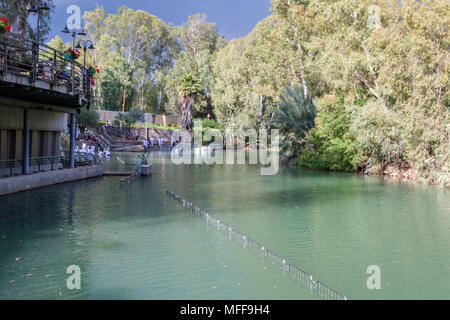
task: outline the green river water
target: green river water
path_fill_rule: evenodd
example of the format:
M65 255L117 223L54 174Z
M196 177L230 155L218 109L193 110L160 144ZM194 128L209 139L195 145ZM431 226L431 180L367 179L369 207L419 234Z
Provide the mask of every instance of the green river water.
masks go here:
M169 153L149 153L149 159L153 164L153 176L145 178L136 178L130 184L121 183L119 177L106 177L53 186L0 198L0 299L318 299L315 295L284 274L283 270L264 259L167 197L166 190L170 189L278 254L351 299L450 299L450 192L435 187L403 183L383 178L314 171L297 168L282 168L277 176L260 176L259 167L249 165L177 166L171 163ZM103 160L106 169L133 169L137 154L113 154L110 160ZM69 290L66 285L66 268L77 264L81 270L81 290ZM368 290L366 283L369 276L365 271L372 265L380 266L381 274L381 290Z

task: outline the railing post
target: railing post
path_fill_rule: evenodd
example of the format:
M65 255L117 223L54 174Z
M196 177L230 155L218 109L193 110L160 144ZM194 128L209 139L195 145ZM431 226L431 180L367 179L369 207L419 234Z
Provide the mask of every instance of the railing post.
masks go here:
M75 62L73 61L69 62L71 63L71 93L74 94L75 94Z
M29 143L30 136L29 127L29 113L28 109L24 109L23 118L23 165L22 172L25 176L29 174L29 152L30 148Z
M74 164L75 163L74 158L75 137L75 113L71 113L73 114L70 114L70 168L74 168L75 167Z
M54 88L56 87L57 81L57 74L56 70L57 64L57 54L55 50L54 53L54 54L52 66L52 79Z

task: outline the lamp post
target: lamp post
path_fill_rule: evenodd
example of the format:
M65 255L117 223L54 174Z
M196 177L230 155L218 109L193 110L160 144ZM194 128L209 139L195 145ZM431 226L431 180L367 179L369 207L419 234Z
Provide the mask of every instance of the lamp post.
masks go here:
M80 32L78 32L77 34L76 29L72 29L72 33L69 29L67 25L66 25L62 31L62 33L66 34L70 34L71 32L72 38L72 49L74 49L75 45L76 35L85 36L87 35L84 30L83 27ZM71 65L72 72L71 73L71 89L73 93L74 91L74 82L75 66L73 62Z
M51 9L50 8L47 3L48 2L37 0L37 5L31 4L28 5L27 10L30 13L37 13L37 17L36 36L36 43L38 43L39 45L40 39L40 21L41 13L44 11L48 11Z
M88 49L91 50L95 50L95 48L91 40L79 40L77 45L76 48L78 49L82 49L83 47L84 55L84 67L86 67L86 53Z
M40 31L40 20L42 11L46 11L50 10L50 9L46 2L41 2L40 0L36 0L36 5L32 4L28 4L27 11L30 13L36 13L37 15L37 19L35 44L33 44L33 63L32 80L30 81L35 82L37 79L38 68L39 60L39 53Z
M65 34L70 34L71 32L72 40L72 48L76 47L75 46L75 43L77 35L81 36L85 36L87 35L84 30L83 27L80 32L77 33L75 29L72 29L72 33L69 29L67 24L61 32Z

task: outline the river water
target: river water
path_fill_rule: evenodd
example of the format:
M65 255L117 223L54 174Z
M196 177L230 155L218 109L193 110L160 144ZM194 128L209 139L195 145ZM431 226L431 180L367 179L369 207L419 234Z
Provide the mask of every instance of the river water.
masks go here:
M297 168L282 168L277 176L261 176L258 167L249 165L179 166L172 164L168 152L148 154L153 166L153 176L132 179L130 183L121 183L119 177L106 177L59 185L8 196L0 197L0 299L318 299L316 295L295 282L279 268L264 259L167 197L166 190L170 189L286 259L351 299L450 299L450 192L435 187L402 183L388 179L337 173L320 172ZM103 160L106 169L134 169L136 154L113 154L110 160ZM66 285L67 267L78 265L81 271L81 290L69 290ZM369 266L379 266L381 290L369 290L367 284Z

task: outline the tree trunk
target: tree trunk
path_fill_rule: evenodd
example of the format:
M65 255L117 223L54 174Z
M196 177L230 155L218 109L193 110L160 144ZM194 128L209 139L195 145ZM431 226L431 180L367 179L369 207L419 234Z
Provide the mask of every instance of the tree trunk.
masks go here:
M29 14L27 10L28 4L32 3L30 2L32 1L25 1L15 0L14 2L14 6L15 10L14 15L15 15L11 25L12 29L12 32L16 33L20 35L25 35L27 30L27 22Z
M192 96L187 95L183 95L181 98L181 102L182 120L182 124L183 128L189 131L191 131L193 127L192 114L192 110L194 106L194 100Z
M162 100L162 88L160 88L159 93L157 105L157 109L156 113L158 114L159 113Z
M260 121L262 122L263 119L264 105L263 95L260 95L260 107L259 111Z
M125 112L126 97L127 90L125 89L124 88L123 99L123 111L121 112Z

